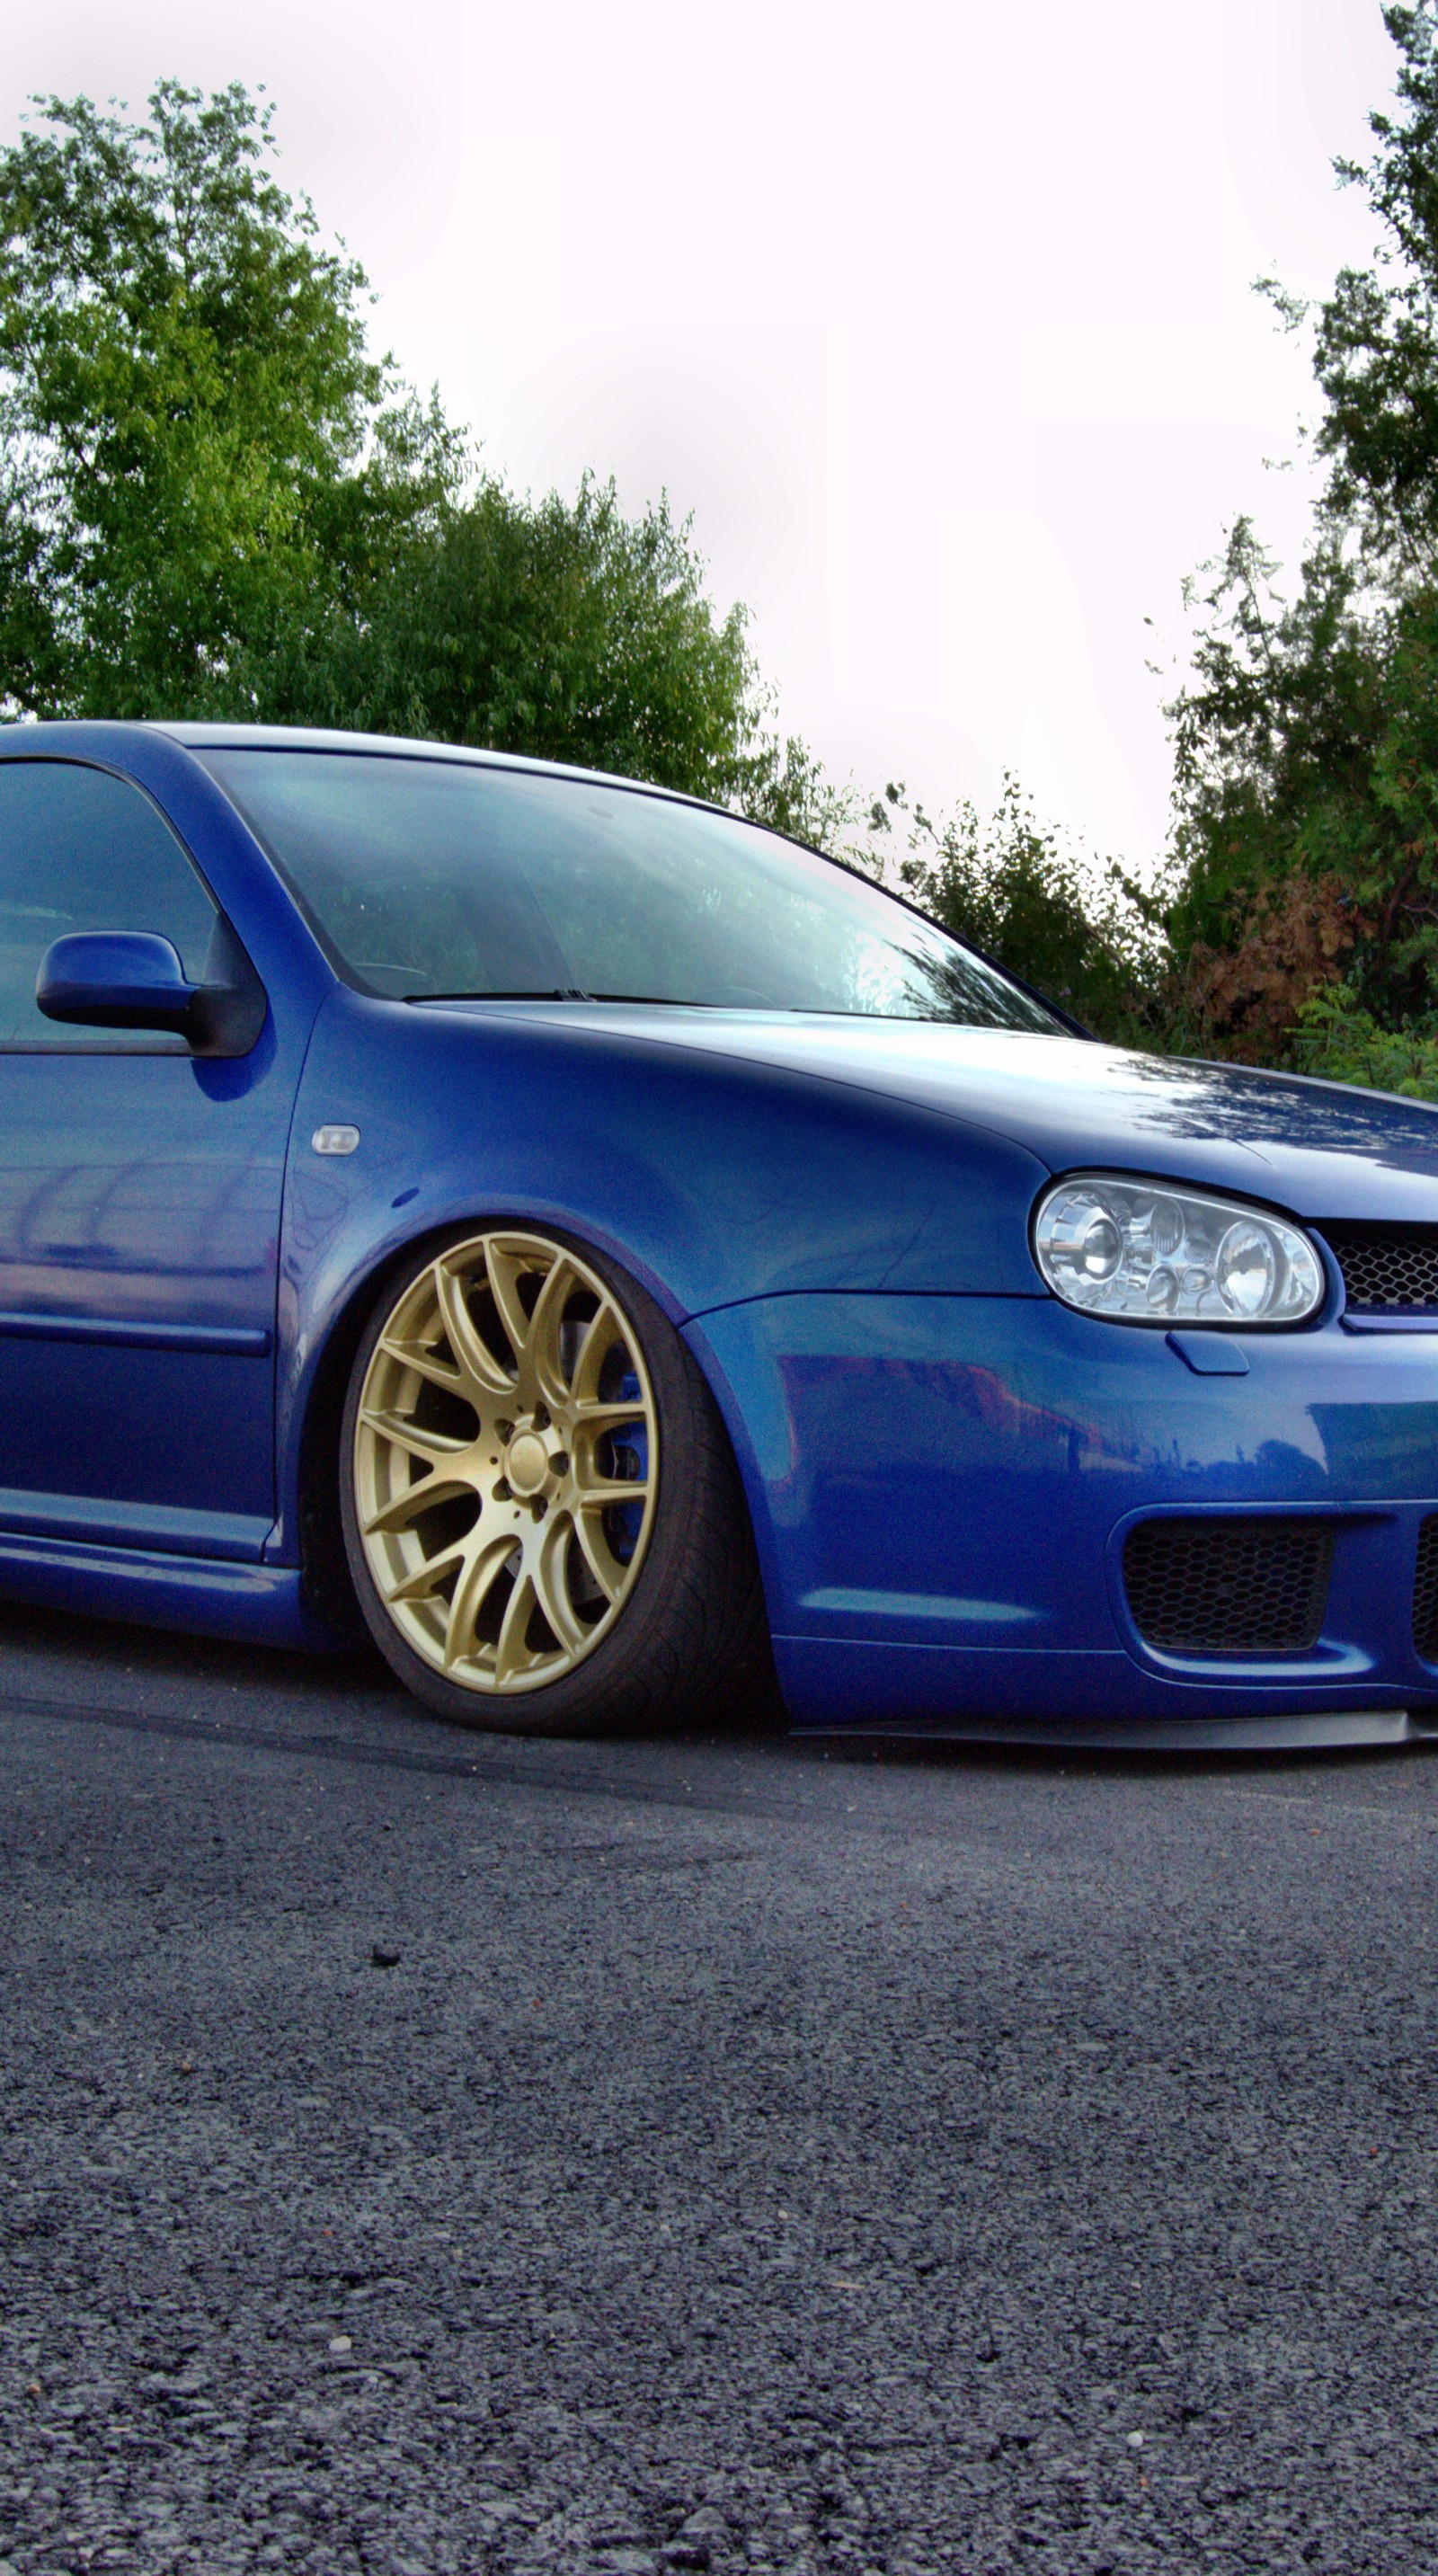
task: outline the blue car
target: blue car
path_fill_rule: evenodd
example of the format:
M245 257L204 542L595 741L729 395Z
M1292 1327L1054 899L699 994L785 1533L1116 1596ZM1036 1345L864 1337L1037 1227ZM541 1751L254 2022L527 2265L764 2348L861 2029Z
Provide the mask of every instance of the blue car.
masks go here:
M1118 1052L905 905L844 869L733 816L659 790L495 755L344 735L214 726L54 723L0 732L0 1592L11 1598L280 1645L334 1647L368 1633L420 1700L451 1721L532 1734L631 1729L761 1712L777 1692L798 1729L1189 1745L1389 1741L1438 1724L1438 1112L1287 1075Z

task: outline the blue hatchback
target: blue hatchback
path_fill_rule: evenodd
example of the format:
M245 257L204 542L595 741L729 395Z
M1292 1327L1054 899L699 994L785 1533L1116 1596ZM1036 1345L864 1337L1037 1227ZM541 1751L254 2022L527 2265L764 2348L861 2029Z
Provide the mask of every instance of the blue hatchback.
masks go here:
M10 1597L287 1645L335 1645L368 1630L419 1699L459 1723L551 1734L707 1720L782 1700L799 1728L1182 1744L1389 1740L1438 1722L1438 1112L1279 1074L1120 1053L864 879L730 815L657 790L489 754L339 735L185 725L42 724L0 733L0 1589Z

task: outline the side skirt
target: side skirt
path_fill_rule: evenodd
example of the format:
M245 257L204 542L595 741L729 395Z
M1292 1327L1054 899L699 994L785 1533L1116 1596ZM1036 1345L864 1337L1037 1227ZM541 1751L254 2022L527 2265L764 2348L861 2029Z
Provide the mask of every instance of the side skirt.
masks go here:
M298 1568L240 1563L5 1532L0 1532L0 1597L53 1609L283 1648L325 1651L342 1643L307 1607Z

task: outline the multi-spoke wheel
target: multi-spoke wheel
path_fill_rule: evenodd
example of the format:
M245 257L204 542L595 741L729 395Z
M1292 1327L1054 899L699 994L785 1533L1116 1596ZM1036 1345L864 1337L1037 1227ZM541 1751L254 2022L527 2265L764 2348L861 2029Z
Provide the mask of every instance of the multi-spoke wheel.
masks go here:
M351 1569L372 1633L413 1689L449 1716L510 1730L556 1732L682 1716L683 1697L712 1699L715 1680L756 1665L761 1619L751 1537L724 1436L693 1362L649 1298L594 1254L529 1230L497 1227L431 1248L381 1304L356 1362L345 1426L342 1504Z

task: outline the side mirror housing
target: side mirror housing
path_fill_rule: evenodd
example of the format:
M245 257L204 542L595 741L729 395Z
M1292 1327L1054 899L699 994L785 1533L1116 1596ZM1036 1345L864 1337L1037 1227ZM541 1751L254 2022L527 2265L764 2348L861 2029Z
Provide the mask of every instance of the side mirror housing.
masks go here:
M198 1055L246 1054L257 1038L265 1016L265 996L246 960L246 976L235 984L194 984L187 980L179 955L171 940L154 933L118 931L66 934L52 943L41 961L36 983L36 1004L43 1015L59 1022L101 1028L167 1031L185 1038Z
M39 1011L53 1020L97 1027L164 1030L188 1036L197 988L186 979L178 952L167 938L149 933L74 933L55 940L42 959L35 988Z

